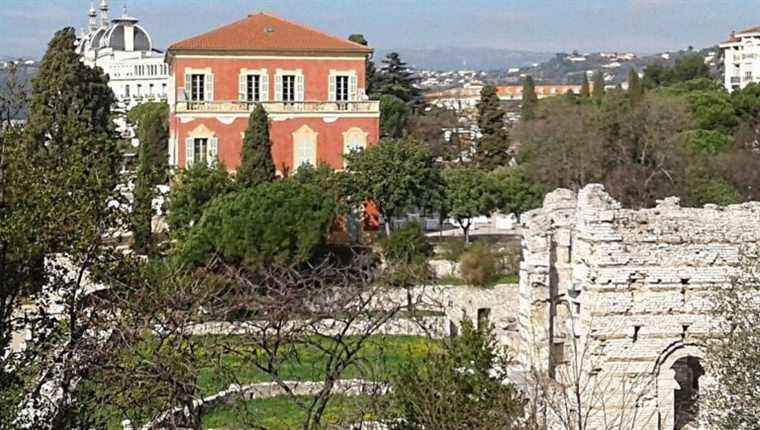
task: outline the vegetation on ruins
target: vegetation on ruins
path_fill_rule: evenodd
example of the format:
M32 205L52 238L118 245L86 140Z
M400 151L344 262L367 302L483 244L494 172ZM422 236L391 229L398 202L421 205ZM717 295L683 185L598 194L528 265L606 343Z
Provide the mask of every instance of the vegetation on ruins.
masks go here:
M723 430L749 428L755 428L760 420L760 397L756 389L760 384L760 362L758 355L760 348L760 260L757 255L746 255L743 262L742 272L738 274L730 286L714 291L712 296L714 303L713 311L718 321L717 327L718 335L708 340L705 361L705 369L713 379L712 387L706 387L705 394L699 393L705 413L701 414L713 428Z
M236 172L235 179L238 184L243 187L251 187L262 183L274 181L275 177L275 168L271 153L271 143L269 135L269 124L267 112L261 104L256 104L254 109L249 118L248 126L243 137L242 159L241 164Z
M442 346L429 350L423 360L405 363L393 381L393 390L390 397L400 419L392 421L392 428L399 430L439 429L443 430L466 429L480 430L493 429L519 429L528 428L523 417L525 401L517 389L510 384L505 384L509 362L507 351L500 347L494 335L492 326L475 327L470 320L464 319L461 324L462 330L460 335L443 341Z

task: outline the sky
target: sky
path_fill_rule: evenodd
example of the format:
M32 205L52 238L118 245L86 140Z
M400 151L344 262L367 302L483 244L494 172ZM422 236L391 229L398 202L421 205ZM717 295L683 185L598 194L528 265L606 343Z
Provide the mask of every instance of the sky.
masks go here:
M172 43L242 18L249 13L264 11L340 36L363 32L372 47L380 49L410 48L482 47L554 52L632 51L638 53L653 53L693 46L699 48L713 45L726 39L732 31L760 25L760 0L115 0L110 0L111 17L121 15L123 5L127 6L130 15L139 18L160 50ZM0 0L0 56L41 57L53 32L65 26L80 28L86 25L89 0Z

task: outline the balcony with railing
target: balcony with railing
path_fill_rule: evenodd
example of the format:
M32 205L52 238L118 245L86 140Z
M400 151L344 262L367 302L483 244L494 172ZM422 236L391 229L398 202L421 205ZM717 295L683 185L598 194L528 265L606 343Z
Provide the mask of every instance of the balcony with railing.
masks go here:
M289 102L251 102L235 100L236 101L181 101L176 104L176 113L241 113L252 112L257 104L261 104L268 113L317 113L332 114L355 113L379 113L379 101L315 101Z
M739 84L741 80L740 77L736 76L730 78L730 82L733 84Z

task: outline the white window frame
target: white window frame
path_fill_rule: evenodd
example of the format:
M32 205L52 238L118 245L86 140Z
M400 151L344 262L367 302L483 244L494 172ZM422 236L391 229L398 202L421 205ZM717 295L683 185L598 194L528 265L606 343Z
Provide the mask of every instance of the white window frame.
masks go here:
M207 67L208 68L201 69L185 68L184 73L185 80L184 85L185 100L189 101L204 102L210 102L214 101L214 75L211 68ZM192 75L205 75L204 77L203 100L192 100Z
M205 149L205 160L209 166L215 165L218 161L218 155L219 141L217 136L210 130L204 126L202 124L189 133L185 139L185 168L189 168L195 163L195 139L207 139L207 145Z
M264 68L260 69L244 69L246 68L240 70L239 79L239 100L246 102L255 102L255 100L248 100L247 87L248 76L254 75L255 76L259 76L259 94L260 96L258 102L265 102L269 101L269 77L267 69Z
M313 168L317 166L317 159L318 153L317 149L318 145L318 133L312 129L307 125L303 125L299 129L292 133L293 151L293 172L305 164L311 164Z
M294 83L294 100L287 102L303 102L305 97L305 87L303 71L302 69L288 70L280 69L276 69L275 76L275 101L283 102L283 76L288 76L292 75L295 76Z
M348 90L347 92L348 100L340 100L343 101L357 101L359 96L358 85L358 76L356 70L337 70L331 69L328 78L328 100L330 101L337 102L337 77L341 76L348 77Z
M348 154L353 151L358 149L363 150L367 148L368 144L368 139L369 133L365 131L358 127L352 127L342 133L343 137L343 153ZM360 139L362 142L357 142L352 139Z

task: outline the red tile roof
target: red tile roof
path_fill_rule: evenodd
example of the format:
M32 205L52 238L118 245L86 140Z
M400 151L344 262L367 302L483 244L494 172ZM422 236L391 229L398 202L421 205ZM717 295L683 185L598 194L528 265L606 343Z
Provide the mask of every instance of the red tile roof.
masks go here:
M338 52L369 53L373 51L366 46L343 39L264 13L259 13L200 35L173 44L169 47L169 51L188 50L215 51L259 51L272 52L280 51L303 52Z

